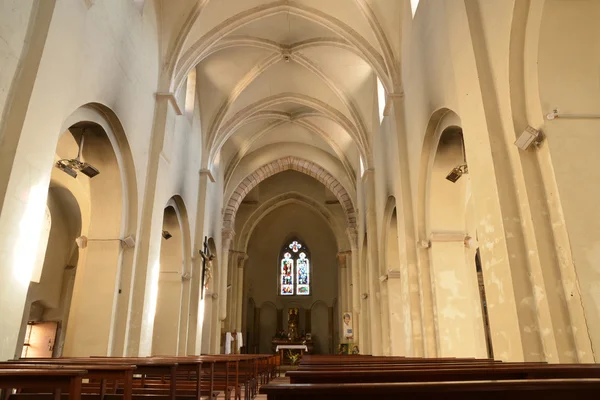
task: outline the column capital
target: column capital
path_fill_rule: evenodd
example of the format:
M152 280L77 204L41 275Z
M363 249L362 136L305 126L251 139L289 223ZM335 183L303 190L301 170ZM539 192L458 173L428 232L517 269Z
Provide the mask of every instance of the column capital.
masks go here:
M337 255L338 266L341 268L346 268L346 252L338 252Z

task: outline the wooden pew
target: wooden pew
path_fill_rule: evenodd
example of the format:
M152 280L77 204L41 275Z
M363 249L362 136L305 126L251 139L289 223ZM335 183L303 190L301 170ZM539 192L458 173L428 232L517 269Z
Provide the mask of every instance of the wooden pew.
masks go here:
M119 381L123 382L123 400L132 400L132 393L133 373L136 368L134 365L122 364L110 364L102 365L90 363L85 364L77 363L53 363L50 359L32 363L6 362L0 363L0 370L13 368L24 369L49 369L53 370L70 369L76 369L85 370L86 372L83 378L88 379L99 380L100 382L98 393L100 399L104 400L107 390L107 381ZM21 396L13 396L15 400ZM82 393L88 393L84 389ZM113 389L116 391L116 384Z
M81 400L82 377L88 372L80 369L58 369L58 370L46 368L28 369L7 369L0 369L0 389L3 389L3 399L9 397L13 389L25 389L50 390L54 395L54 399L59 399L62 391L66 391L69 395L69 400Z
M90 358L70 358L38 359L25 359L12 362L59 364L67 366L89 365L103 366L128 364L135 368L135 373L141 375L141 379L135 379L131 387L133 400L144 400L147 395L154 395L153 400L176 400L177 392L177 380L175 379L179 370L192 371L199 376L201 365L201 361L184 361L180 367L177 359L171 358L123 357L92 357ZM158 390L152 392L149 390L144 391L134 390L137 388L144 387L147 376L152 376L169 377L165 384ZM199 385L194 381L192 389L188 387L183 389L193 390L194 394L193 398L198 399L208 395L211 399L216 397L218 393L215 392L211 393L202 392ZM125 396L131 388L123 382L116 381L110 399L104 400L114 400L112 398L119 388L119 394ZM123 391L118 386L119 382L123 385ZM162 398L155 396L162 396Z
M592 364L581 365L569 364L544 364L513 363L488 366L482 365L440 365L433 367L429 365L424 368L415 367L402 369L390 370L383 369L377 370L373 369L365 370L336 370L290 371L286 374L292 384L309 383L376 383L453 381L486 380L492 379L496 380L586 378L600 378L600 365Z
M215 398L217 394L212 390L203 392L201 385L202 361L197 359L192 359L177 357L92 357L87 360L92 360L97 363L130 363L136 366L136 374L141 374L141 378L134 380L133 388L155 389L159 389L152 392L154 396L167 394L169 400L176 400L178 389L178 382L177 377L179 373L193 374L195 377L193 384L185 387L180 388L184 390L194 390L196 400L199 400L204 395L208 395L209 399ZM138 391L139 395L143 395L143 391ZM159 377L159 382L156 382L155 377ZM148 389L147 393L151 393Z
M454 382L419 382L397 383L361 383L339 384L270 384L260 387L260 394L267 394L267 400L363 400L368 397L380 400L395 400L403 398L414 400L436 399L453 400L507 400L529 400L533 399L556 400L573 400L597 398L600 391L600 379L551 379L547 380L513 380L493 381L489 380Z

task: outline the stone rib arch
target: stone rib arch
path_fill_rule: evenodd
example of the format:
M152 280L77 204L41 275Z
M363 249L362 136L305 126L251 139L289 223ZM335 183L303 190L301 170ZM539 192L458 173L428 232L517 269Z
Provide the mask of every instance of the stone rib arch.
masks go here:
M243 252L247 253L249 242L254 230L263 218L273 211L288 204L297 204L307 208L319 215L331 228L334 234L338 248L345 248L346 237L343 230L335 220L334 216L326 207L309 197L297 192L288 192L271 198L254 211L246 221L239 236L237 245Z
M206 50L213 46L220 40L237 29L253 21L282 13L287 13L307 19L329 29L343 38L359 50L371 65L377 65L376 70L387 89L394 89L387 74L386 63L384 58L367 40L345 23L321 11L303 5L290 3L286 0L280 0L250 9L231 17L208 32L196 42L180 57L178 51L168 64L167 74L171 77L171 91L177 90L176 83L181 83L189 71L198 63L201 56ZM186 30L182 30L181 35L187 36ZM184 27L188 32L192 25Z
M392 48L383 28L379 22L369 3L365 0L355 0L355 2L369 24L382 50L384 61L389 75L395 87L400 85L400 71L398 71L398 66L396 62Z
M255 187L264 180L280 172L288 170L294 170L308 175L318 180L336 196L340 202L340 204L345 213L347 225L350 227L356 227L356 215L352 199L346 190L339 181L323 168L313 162L304 160L296 157L285 157L274 161L259 168L243 180L232 193L227 204L224 211L223 224L224 229L234 229L235 217L238 209L246 195Z

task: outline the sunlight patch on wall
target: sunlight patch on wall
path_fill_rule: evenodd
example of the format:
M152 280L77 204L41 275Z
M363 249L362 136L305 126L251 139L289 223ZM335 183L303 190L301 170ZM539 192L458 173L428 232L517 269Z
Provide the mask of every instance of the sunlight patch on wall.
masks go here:
M384 113L386 104L386 93L382 83L380 79L378 77L377 80L377 93L379 112L379 119L380 123L381 123L384 117Z
M156 313L157 301L158 297L159 279L160 265L159 261L156 261L153 266L150 272L151 276L149 295L148 313L146 314L148 323L153 326Z
M414 17L416 12L419 4L420 0L411 0L411 5L412 15L414 19Z
M46 205L48 189L46 185L40 185L32 186L28 195L23 217L20 222L18 236L14 250L13 261L13 273L17 281L25 287L29 285L35 266L38 254L38 251L32 251L32 247L36 249L41 239L42 233L45 226L44 222L46 213Z

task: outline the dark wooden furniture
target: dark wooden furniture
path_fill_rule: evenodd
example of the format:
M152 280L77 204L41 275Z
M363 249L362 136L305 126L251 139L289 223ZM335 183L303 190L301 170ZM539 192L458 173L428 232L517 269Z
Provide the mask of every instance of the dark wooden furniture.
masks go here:
M10 394L13 389L32 389L44 391L51 391L54 395L54 399L59 399L62 391L68 392L69 400L81 400L82 377L88 372L80 369L56 369L58 370L44 368L30 369L0 369L0 389L3 389L3 398Z
M381 400L396 400L400 399L423 400L441 399L448 400L530 400L534 399L555 400L565 400L596 399L600 392L600 379L557 379L555 380L516 380L494 381L489 380L457 382L361 383L341 384L270 384L261 387L260 393L267 395L267 400L362 400L371 398Z

